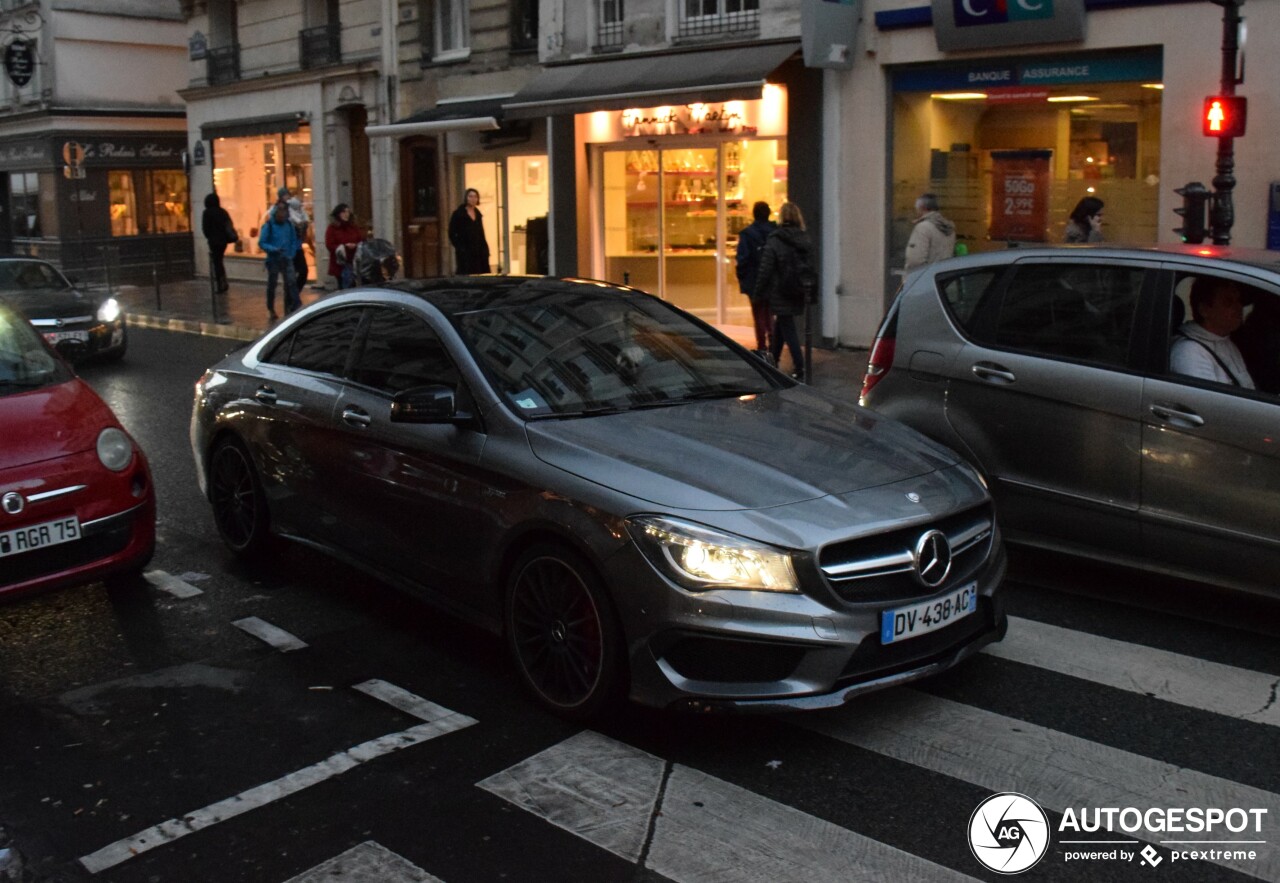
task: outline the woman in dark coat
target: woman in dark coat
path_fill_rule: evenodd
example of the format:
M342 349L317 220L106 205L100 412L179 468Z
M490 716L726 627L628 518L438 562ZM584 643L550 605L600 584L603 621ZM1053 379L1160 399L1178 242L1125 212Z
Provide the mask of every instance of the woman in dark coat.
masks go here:
M238 239L234 238L232 222L228 212L221 207L219 197L212 192L204 200L204 211L202 215L202 232L207 241L210 255L210 272L214 282L216 291L220 293L228 290L224 259L226 248Z
M453 212L449 222L448 235L455 252L455 272L461 275L490 273L489 248L483 226L483 217L478 207L480 196L478 190L469 187L465 192L465 202Z
M806 292L797 289L797 281L802 273L787 271L804 267L812 270L815 266L813 245L806 231L802 212L796 204L789 202L782 204L779 214L781 225L769 235L762 254L758 271L754 300L766 300L776 322L770 351L776 365L785 343L791 354L794 378L804 378L804 356L796 324L796 316L804 313Z

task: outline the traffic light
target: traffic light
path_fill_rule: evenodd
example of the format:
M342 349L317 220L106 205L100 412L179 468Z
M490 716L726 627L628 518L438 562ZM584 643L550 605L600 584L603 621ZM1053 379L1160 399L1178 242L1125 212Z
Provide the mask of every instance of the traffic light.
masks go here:
M1191 182L1182 188L1174 189L1183 199L1183 206L1173 210L1183 217L1183 226L1174 230L1181 235L1185 243L1201 244L1207 236L1206 219L1206 205L1211 195L1210 191L1200 182Z
M1247 114L1247 98L1239 96L1210 96L1205 98L1202 119L1203 135L1212 137L1227 138L1242 137L1245 133Z

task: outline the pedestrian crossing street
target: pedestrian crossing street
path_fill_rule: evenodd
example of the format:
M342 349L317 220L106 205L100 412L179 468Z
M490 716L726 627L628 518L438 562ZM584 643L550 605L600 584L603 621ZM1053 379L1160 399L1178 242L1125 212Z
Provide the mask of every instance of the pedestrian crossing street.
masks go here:
M1275 842L1280 820L1280 794L933 693L922 685L870 695L839 709L781 717L782 723L829 741L833 753L845 746L988 792L1016 792L1029 796L1051 814L1103 807L1137 808L1212 807L1263 810L1261 831L1164 834L1147 831L1080 832L1069 847L1056 835L1037 873L1056 871L1055 879L1131 879L1151 870L1150 879L1233 879L1230 871L1257 880L1280 881L1280 855ZM507 806L651 873L673 881L950 881L992 878L973 856L918 855L686 764L667 759L592 729L584 729L474 783L475 787ZM1029 677L1043 671L1157 700L1171 713L1181 708L1215 716L1248 733L1252 743L1280 746L1276 693L1280 677L1015 616L1004 642L987 649L987 656L1024 666ZM142 853L404 748L426 753L464 729L485 724L386 682L372 680L353 688L414 718L417 724L201 810L189 812L89 854L80 861L92 873L103 871ZM291 879L287 883L445 880L371 839ZM1089 848L1089 844L1123 844L1135 854L1131 866L1095 865L1064 866L1064 850ZM282 652L306 652L307 643L257 618L236 625ZM1173 862L1173 849L1235 850L1237 846L1257 856ZM970 822L966 813L936 835L951 842L965 837ZM1280 750L1256 761L1273 768ZM1150 843L1154 851L1140 867L1140 851Z

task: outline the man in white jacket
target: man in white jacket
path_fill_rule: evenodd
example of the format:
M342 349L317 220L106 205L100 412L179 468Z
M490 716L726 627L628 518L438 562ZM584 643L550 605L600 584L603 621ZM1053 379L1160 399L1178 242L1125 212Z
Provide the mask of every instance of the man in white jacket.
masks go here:
M906 248L905 270L909 272L914 269L954 255L956 243L955 225L941 214L937 197L931 193L924 193L915 202L917 217Z
M1175 373L1248 389L1256 388L1240 351L1229 335L1238 329L1243 321L1243 298L1236 284L1228 280L1210 276L1199 276L1193 281L1190 298L1193 320L1185 322L1176 331L1170 354L1170 371Z

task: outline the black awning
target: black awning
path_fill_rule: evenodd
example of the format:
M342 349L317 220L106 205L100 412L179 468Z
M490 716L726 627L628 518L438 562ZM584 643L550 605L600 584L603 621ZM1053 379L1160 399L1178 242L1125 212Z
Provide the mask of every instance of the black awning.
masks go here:
M512 96L507 96L485 98L473 100L440 102L435 107L423 110L397 121L394 125L459 121L489 118L501 121L503 114L502 107L504 102L512 100Z
M567 64L544 69L532 82L502 105L508 119L625 109L631 107L758 98L768 77L800 48L798 43L789 42L722 49L701 49L694 51L637 57L617 57L607 60Z
M223 121L201 125L201 135L204 140L210 140L216 138L239 137L294 132L307 120L305 112L292 112L290 113Z

